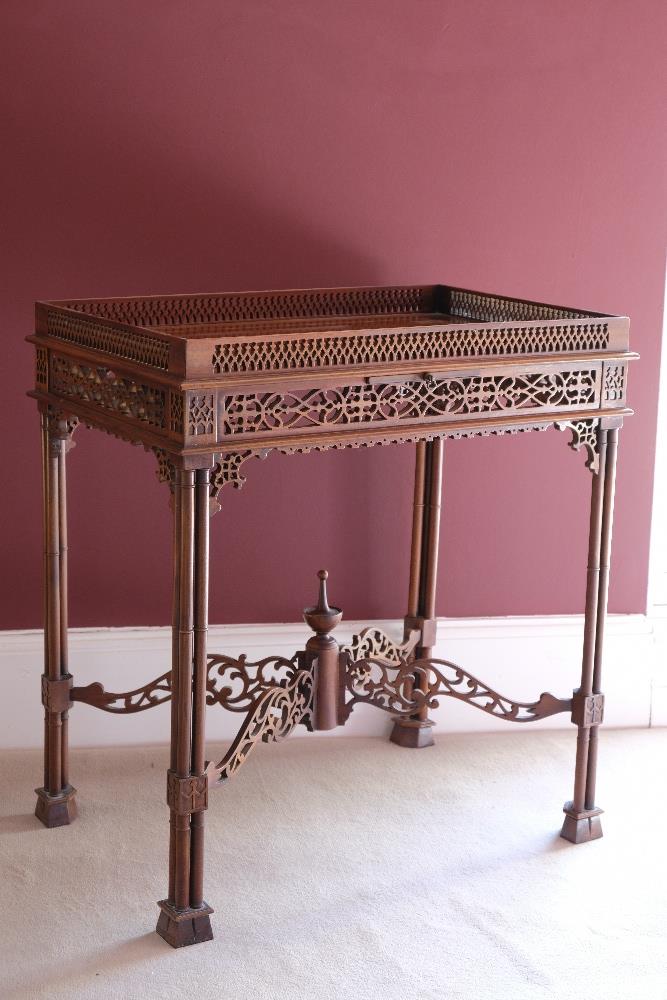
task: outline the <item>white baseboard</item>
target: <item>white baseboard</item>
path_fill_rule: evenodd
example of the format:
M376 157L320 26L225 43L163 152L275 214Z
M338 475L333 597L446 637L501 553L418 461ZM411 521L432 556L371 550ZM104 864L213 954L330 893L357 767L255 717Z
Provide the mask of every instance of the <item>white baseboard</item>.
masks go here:
M543 690L567 698L578 682L583 626L583 616L473 619L440 619L435 656L454 661L506 696L522 701L535 701ZM603 688L606 695L606 725L617 727L667 725L667 659L663 623L642 615L610 616L607 623ZM138 687L169 669L171 636L169 628L100 628L70 630L70 669L78 686L100 680L108 690L123 691ZM43 653L41 631L0 632L0 668L4 681L0 718L0 748L39 747L42 734L40 691ZM135 715L117 716L77 703L70 712L70 733L72 746L96 746L168 742L169 735L169 705L163 705ZM211 626L208 650L236 655L246 651L253 660L272 654L290 656L305 643L309 632L303 624ZM445 698L432 714L441 733L570 727L569 716L561 715L527 726L513 726L454 699ZM385 735L391 723L385 712L357 705L345 729L333 731L357 736ZM232 740L243 717L214 706L207 711L207 738L211 741ZM337 638L343 642L367 623L346 622L337 629ZM391 621L374 623L399 638L403 624Z

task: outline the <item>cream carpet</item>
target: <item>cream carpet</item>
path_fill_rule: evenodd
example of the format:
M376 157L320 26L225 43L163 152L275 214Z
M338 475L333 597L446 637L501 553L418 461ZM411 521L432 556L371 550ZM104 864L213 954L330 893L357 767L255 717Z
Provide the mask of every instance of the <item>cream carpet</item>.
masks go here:
M599 803L605 807L604 840L576 847L558 839L562 803L571 793L575 730L460 737L440 734L436 748L408 752L376 739L300 739L259 749L227 787L214 793L208 813L206 900L214 907L214 942L174 951L155 935L156 900L165 894L167 811L164 802L166 748L76 751L71 772L79 793L80 817L73 826L47 831L33 818L33 788L40 781L40 756L26 751L5 753L0 764L1 996L10 1000L41 998L215 998L219 1000L431 1000L537 1000L544 999L665 1000L667 991L667 730L604 732L600 757Z

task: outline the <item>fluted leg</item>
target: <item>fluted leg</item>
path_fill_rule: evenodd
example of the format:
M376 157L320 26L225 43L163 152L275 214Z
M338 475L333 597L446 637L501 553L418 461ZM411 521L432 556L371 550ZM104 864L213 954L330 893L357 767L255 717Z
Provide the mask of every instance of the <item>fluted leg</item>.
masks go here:
M45 660L42 678L42 700L45 711L44 762L44 785L37 789L36 817L47 827L67 825L76 817L75 789L68 782L68 739L67 726L72 678L68 671L67 652L67 525L66 502L66 455L70 435L65 429L59 430L57 422L45 412L42 417L44 572L44 616Z
M605 621L606 617L618 434L616 427L610 430L600 427L598 433L599 471L593 476L591 504L585 622L581 682L579 689L574 693L572 720L578 727L573 801L564 804L565 817L561 832L562 837L574 843L580 843L602 837L600 815L602 810L595 805L595 791L599 726L602 721L604 701L601 691L601 672Z
M438 562L443 453L443 438L438 438L431 442L418 442L416 449L416 455L408 613L405 619L406 634L411 629L421 630L421 641L415 656L427 658L432 655L436 632L435 607ZM432 722L427 715L429 710L425 707L409 718L396 718L390 739L402 747L419 748L433 745ZM427 685L427 677L423 675L415 681L422 686Z
M212 939L210 915L213 911L203 900L203 882L204 812L207 807L208 787L204 758L204 730L206 667L206 639L208 608L208 470L188 471L176 470L174 491L174 580L173 603L171 760L167 778L167 799L170 810L169 892L167 900L161 900L157 931L174 948Z

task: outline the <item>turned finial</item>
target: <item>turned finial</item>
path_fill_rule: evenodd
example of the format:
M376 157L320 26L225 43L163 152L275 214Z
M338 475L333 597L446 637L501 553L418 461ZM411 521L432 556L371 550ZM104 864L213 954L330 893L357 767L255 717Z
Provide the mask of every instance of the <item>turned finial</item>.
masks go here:
M328 602L327 588L328 570L319 570L317 575L320 581L319 590L319 594L317 610L321 612L329 612L330 608Z
M312 723L313 728L317 730L331 730L343 720L340 714L343 702L343 678L340 655L340 649L335 639L330 633L338 624L342 617L342 610L336 607L331 607L328 602L327 585L328 574L326 570L321 570L317 573L319 581L318 605L304 609L304 619L315 634L308 639L304 653L304 665L313 671L314 685Z
M323 569L318 572L319 584L318 604L304 609L304 618L309 627L320 636L324 636L338 624L343 616L341 608L331 607L328 602L327 587L328 571Z

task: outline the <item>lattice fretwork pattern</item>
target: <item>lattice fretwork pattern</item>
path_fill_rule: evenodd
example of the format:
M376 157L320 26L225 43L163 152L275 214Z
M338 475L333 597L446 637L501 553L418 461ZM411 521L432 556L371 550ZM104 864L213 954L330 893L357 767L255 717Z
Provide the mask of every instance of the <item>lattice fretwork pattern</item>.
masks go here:
M193 395L190 399L188 414L188 432L191 436L204 435L211 435L214 431L214 396L211 394L202 394L200 395Z
M89 405L160 428L165 427L165 390L140 383L117 375L105 367L85 365L70 358L52 355L50 361L50 387L53 392Z
M506 411L593 405L596 399L596 370L586 369L547 374L500 375L413 381L401 384L348 386L344 388L230 396L225 398L224 419L224 434L256 433L277 430L323 427L332 425L389 422Z
M35 364L36 386L39 388L46 388L48 384L48 353L46 349L41 347L36 347L36 353Z
M73 317L50 310L47 315L47 331L50 336L85 347L101 351L117 357L168 371L169 363L169 345L156 337L137 332L120 330L102 325L98 322L91 322L81 317ZM76 305L77 310L93 312L92 309L83 309L82 305Z
M450 314L484 322L495 322L572 319L586 318L587 313L541 304L512 299L500 296L486 295L477 292L451 288L449 308Z
M183 433L183 413L184 407L182 394L176 391L170 391L170 415L169 420L170 426L170 430L178 434Z
M125 323L151 327L277 319L324 316L368 315L417 312L423 309L432 292L426 288L405 286L392 288L376 288L341 290L334 289L257 293L235 293L207 296L161 297L107 301L84 301L67 303L68 308Z
M399 333L358 334L333 338L317 337L277 341L229 342L216 345L212 359L213 370L216 374L272 370L287 370L407 361L433 361L446 358L488 357L602 350L608 345L608 324L590 322L549 327L541 326L500 330L490 328L466 330L451 326L436 330Z
M156 471L158 482L163 483L169 483L171 490L173 488L175 477L175 469L172 458L164 449L158 448L151 448L158 462L158 467Z
M605 369L603 393L605 402L616 402L622 400L624 396L625 372L625 367L622 365L608 365Z

